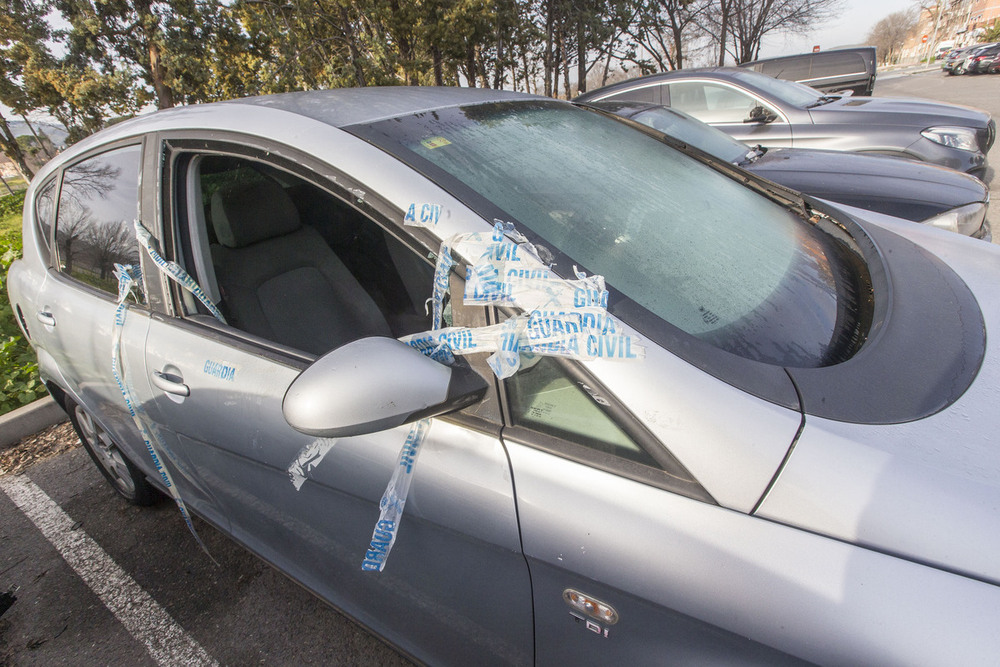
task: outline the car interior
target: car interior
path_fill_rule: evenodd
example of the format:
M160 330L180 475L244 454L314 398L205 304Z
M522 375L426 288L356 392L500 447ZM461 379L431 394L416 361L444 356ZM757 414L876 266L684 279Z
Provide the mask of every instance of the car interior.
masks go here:
M195 268L202 288L221 310L230 326L281 345L317 356L357 338L376 335L399 337L431 328L424 306L432 285L433 265L352 205L305 179L264 163L239 157L203 154L181 162L186 166L186 194L187 234L181 233L185 256ZM189 314L202 308L187 294L184 302Z

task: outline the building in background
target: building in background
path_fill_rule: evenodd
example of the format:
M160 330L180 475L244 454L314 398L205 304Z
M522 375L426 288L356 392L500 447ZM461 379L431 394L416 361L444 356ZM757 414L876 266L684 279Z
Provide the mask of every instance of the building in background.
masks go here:
M981 35L1000 19L1000 0L945 0L934 6L922 8L918 21L918 27L904 45L902 52L902 61L915 61L929 57L933 58L950 49L974 44L981 41Z

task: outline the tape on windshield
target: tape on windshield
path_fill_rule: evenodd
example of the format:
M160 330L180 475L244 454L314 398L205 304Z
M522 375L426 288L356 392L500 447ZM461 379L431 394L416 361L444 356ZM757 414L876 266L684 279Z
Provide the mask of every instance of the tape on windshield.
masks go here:
M498 378L510 377L520 368L522 356L560 356L583 360L606 359L636 359L645 355L638 336L623 334L621 324L607 312L608 294L603 276L587 276L574 268L576 279L566 279L558 276L540 259L534 247L508 223L496 221L492 231L456 235L442 243L435 272L432 297L434 318L432 331L399 339L442 363L451 364L456 354L491 352L488 363ZM500 305L518 308L525 312L500 324L472 329L458 328L441 329L441 313L456 255L467 259L463 303L467 305Z
M362 571L382 571L396 538L417 460L430 427L430 419L423 419L413 424L399 454L394 472L380 502L380 514L362 564Z
M155 427L147 428L146 424L148 420L141 405L135 401L127 380L127 372L120 354L122 334L128 310L126 300L133 287L141 284L141 273L138 267L115 264L114 274L118 280L118 304L115 312L112 345L112 374L122 394L129 414L139 431L156 470L165 486L176 504L189 530L208 557L215 562L196 530L182 498L168 470L164 465L161 452L167 450Z

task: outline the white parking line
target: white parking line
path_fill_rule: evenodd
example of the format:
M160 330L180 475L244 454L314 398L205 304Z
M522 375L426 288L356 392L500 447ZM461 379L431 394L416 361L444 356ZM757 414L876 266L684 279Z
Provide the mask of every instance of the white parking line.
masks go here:
M72 568L134 637L145 646L150 655L160 666L218 665L214 659L147 593L91 538L83 530L73 529L74 522L57 504L25 475L0 477L0 488L36 526Z

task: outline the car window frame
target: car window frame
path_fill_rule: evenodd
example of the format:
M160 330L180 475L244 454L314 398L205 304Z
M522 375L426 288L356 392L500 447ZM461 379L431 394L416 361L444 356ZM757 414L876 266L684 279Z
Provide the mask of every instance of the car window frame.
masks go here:
M32 218L31 222L36 239L36 244L44 265L48 268L53 266L53 250L55 222L62 182L62 168L55 173L50 175L38 188L31 203ZM45 233L38 214L38 203L41 197L51 187L52 199L48 232Z
M146 205L144 193L147 187L146 163L147 147L143 137L132 137L105 143L75 157L72 161L61 165L52 177L56 179L56 196L50 238L50 250L47 269L54 279L71 286L84 289L87 293L97 296L112 303L118 303L117 295L77 279L60 269L60 257L57 239L58 235L58 218L64 190L64 181L66 172L75 166L100 155L121 149L136 146L141 150L138 168L139 183L137 189L137 218L147 224L149 212ZM143 294L143 301L138 303L135 299L128 301L129 307L148 312L152 312L149 285L147 280L143 280L141 287ZM140 248L139 257L143 275L150 275L148 271L156 268L148 261L148 255Z
M158 215L154 231L168 260L177 261L179 248L175 229L179 224L175 199L176 161L183 154L216 154L256 160L290 173L348 203L411 250L434 262L441 243L428 229L403 225L405 211L344 171L299 149L255 135L232 131L204 131L174 130L156 133L152 140L156 144L157 170L155 184ZM154 318L170 322L183 329L292 368L303 370L316 361L318 357L223 324L210 315L185 313L179 285L165 278L161 282L163 291ZM458 363L466 363L487 380L488 390L483 398L462 410L435 417L498 438L502 427L498 384L484 359L470 359ZM462 309L463 326L484 326L488 320L488 307L463 306L460 301L453 304L453 310ZM359 190L365 193L362 202L342 196ZM465 281L453 271L452 280ZM414 172L415 179L424 177Z

